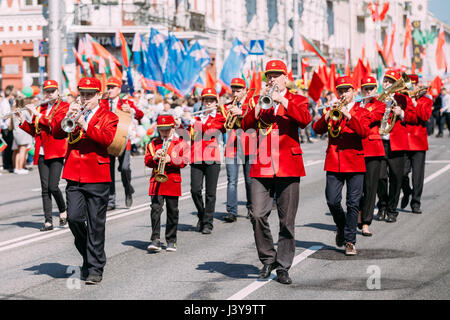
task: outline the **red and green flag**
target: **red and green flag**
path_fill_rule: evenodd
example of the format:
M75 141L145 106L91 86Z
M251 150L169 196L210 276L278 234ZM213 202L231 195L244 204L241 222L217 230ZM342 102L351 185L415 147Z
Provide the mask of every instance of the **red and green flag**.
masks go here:
M326 65L328 64L326 59L323 54L317 47L314 43L307 38L305 36L301 35L300 48L300 50L305 51L309 51L315 53L324 63Z

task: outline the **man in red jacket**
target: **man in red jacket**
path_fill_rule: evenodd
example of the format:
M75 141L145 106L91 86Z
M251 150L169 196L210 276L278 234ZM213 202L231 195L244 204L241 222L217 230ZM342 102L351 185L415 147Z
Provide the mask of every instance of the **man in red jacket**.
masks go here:
M378 86L375 77L370 76L362 79L361 86L361 91L363 99L360 106L368 111L367 116L370 120L369 125L370 132L368 137L364 138L362 141L364 152L366 170L364 178L363 192L360 203L360 215L358 223L358 228L362 229L362 236L373 236L369 230L373 217L379 179L381 162L383 157L385 156L385 152L379 131L380 125L380 121L384 114L385 108L385 104L379 101L375 97L369 98L363 98L376 95Z
M54 137L58 139L64 139L68 137L68 150L62 178L67 180L66 194L68 219L69 226L75 238L75 245L83 258L82 275L87 284L96 284L101 281L104 267L106 263L106 257L104 249L106 215L110 182L111 182L109 166L110 161L107 149L113 140L117 129L118 117L104 106L99 104L101 97L101 84L99 79L87 77L81 79L78 84L78 89L80 93L82 106L75 103L56 112L51 124ZM68 135L61 127L61 122L66 117L72 117L76 124L76 128Z
M420 201L423 189L425 165L426 152L428 149L428 137L426 124L432 113L433 107L433 98L425 93L423 95L412 98L416 113L417 119L417 124L407 124L409 149L405 154L405 168L402 183L403 197L401 203L401 208L405 208L408 204L410 195L412 195L411 204L412 213L421 214ZM418 90L418 76L414 74L409 76L414 86L414 90ZM409 174L412 170L412 191L409 183Z
M280 60L271 60L266 65L265 71L266 77L266 87L261 95L267 95L271 90L272 94L273 104L263 106L260 102L260 96L253 97L250 101L250 110L242 120L242 128L248 133L259 130L257 154L251 160L250 178L252 177L251 187L252 205L253 212L251 218L258 255L263 266L260 272L260 278L268 278L272 270L276 269L278 282L285 284L292 284L288 271L292 264L295 252L295 219L299 203L300 177L305 175L299 137L299 128L304 129L311 121L311 116L308 109L308 98L289 92L285 86L288 80L286 64ZM268 220L272 207L275 193L276 198L280 228L277 251L275 248Z
M137 121L142 119L144 115L142 111L137 108L132 100L124 100L120 97L122 85L122 80L115 77L110 77L107 81L106 85L107 87L107 91L105 95L105 99L101 103L107 103L110 110L115 113L119 110L132 113ZM125 203L127 208L132 207L132 194L134 193L134 189L131 183L131 144L129 138L126 147L123 153L118 157L119 164L118 169L121 174L121 178L125 193ZM116 206L115 173L115 164L116 156L110 156L111 166L111 181L109 198L108 203L108 210L113 210Z
M50 124L54 115L59 108L67 108L68 104L59 98L58 82L51 80L46 80L43 85L44 101L51 100L51 102L42 105L36 108L32 105L25 106L33 115L32 122L27 122L22 119L20 128L35 137L35 141L34 164L38 166L41 184L41 190L45 221L40 231L53 230L52 211L52 202L51 197L55 198L59 211L59 226L65 226L67 219L66 206L64 198L59 187L59 183L64 163L64 158L67 151L67 139L58 140L53 137Z
M252 209L251 200L251 179L249 175L250 169L250 155L255 153L256 141L256 134L249 135L244 132L239 125L235 124L234 128L227 128L227 138L224 155L227 173L227 206L226 204L227 213L223 219L227 222L235 222L238 214L238 202L237 187L239 167L242 164L244 176L247 202L247 218L250 218ZM254 90L248 91L244 80L240 78L233 78L231 82L232 95L231 97L232 101L224 105L227 118L231 115L237 118L236 123L240 123L248 110L248 104Z
M382 161L380 174L381 176L378 188L378 212L376 218L378 220L384 220L390 223L395 222L398 215L397 207L401 190L401 186L404 170L404 155L405 151L409 150L408 133L406 126L407 123L413 123L417 121L412 101L409 97L400 93L396 93L392 96L395 101L395 106L392 108L391 115L396 115L397 121L390 132L381 136L385 150L385 157ZM383 89L385 90L391 86L401 78L401 74L393 70L388 70L383 79ZM385 102L390 105L392 101Z
M313 126L313 130L318 134L329 132L328 147L326 153L325 165L326 177L326 201L337 227L336 243L338 247L345 245L345 255L356 255L356 234L359 206L363 189L364 175L366 170L362 140L369 135L369 118L366 109L360 107L360 103L354 101L355 92L352 77L345 76L337 79L336 89L340 102L325 110L322 116ZM347 214L345 214L341 204L343 184L347 183ZM339 107L343 117L336 123L330 117L331 109ZM335 130L334 134L330 130Z
M149 195L151 196L151 223L152 227L151 242L147 249L150 252L161 252L161 246L160 236L161 216L163 209L164 201L166 202L167 212L167 219L165 237L167 244L166 251L173 252L177 250L177 236L178 216L179 212L178 207L178 201L181 194L181 184L182 180L181 176L180 169L185 167L189 161L189 145L184 141L178 137L174 136L175 128L175 121L172 115L160 115L157 119L157 128L160 136L154 139L148 144L145 159L145 165L153 169L152 175L150 181ZM157 174L165 174L168 180L163 182L157 180ZM161 161L165 161L165 165L164 172L158 172L158 167Z

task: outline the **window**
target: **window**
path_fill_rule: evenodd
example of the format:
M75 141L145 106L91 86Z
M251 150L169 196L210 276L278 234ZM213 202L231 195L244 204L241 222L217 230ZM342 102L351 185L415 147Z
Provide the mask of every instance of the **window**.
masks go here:
M359 33L363 33L364 35L365 31L365 17L363 16L357 16L357 30Z

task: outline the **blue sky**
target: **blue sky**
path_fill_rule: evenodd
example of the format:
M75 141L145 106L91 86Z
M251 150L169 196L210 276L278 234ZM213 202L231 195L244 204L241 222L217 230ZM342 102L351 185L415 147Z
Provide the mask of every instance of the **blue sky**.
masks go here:
M448 25L450 25L450 1L448 0L429 0L429 9L434 15L437 18Z

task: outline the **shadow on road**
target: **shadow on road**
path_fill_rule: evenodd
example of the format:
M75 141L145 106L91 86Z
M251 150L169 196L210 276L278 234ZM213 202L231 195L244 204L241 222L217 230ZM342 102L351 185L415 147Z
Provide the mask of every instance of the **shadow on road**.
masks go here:
M196 270L203 270L207 271L211 273L215 272L216 273L220 273L230 278L247 279L254 279L258 278L259 270L256 266L247 264L237 264L227 263L219 261L209 261L211 262L206 262L202 264L199 264Z
M74 269L79 268L67 265L63 265L59 263L43 263L39 265L24 269L26 271L34 271L35 276L36 275L44 275L42 274L48 275L56 279L58 279L69 278L71 274L72 274Z
M1 225L3 226L8 225L15 225L22 228L27 228L40 229L43 223L41 222L37 223L39 222L21 221L17 222L16 222L9 224L0 224Z
M130 246L138 249L145 250L146 252L147 248L148 244L149 246L150 241L132 240L128 240L121 243L126 246Z
M321 230L336 231L336 226L334 225L319 223L308 223L310 224L300 225L296 225L296 227L309 227L319 229Z

